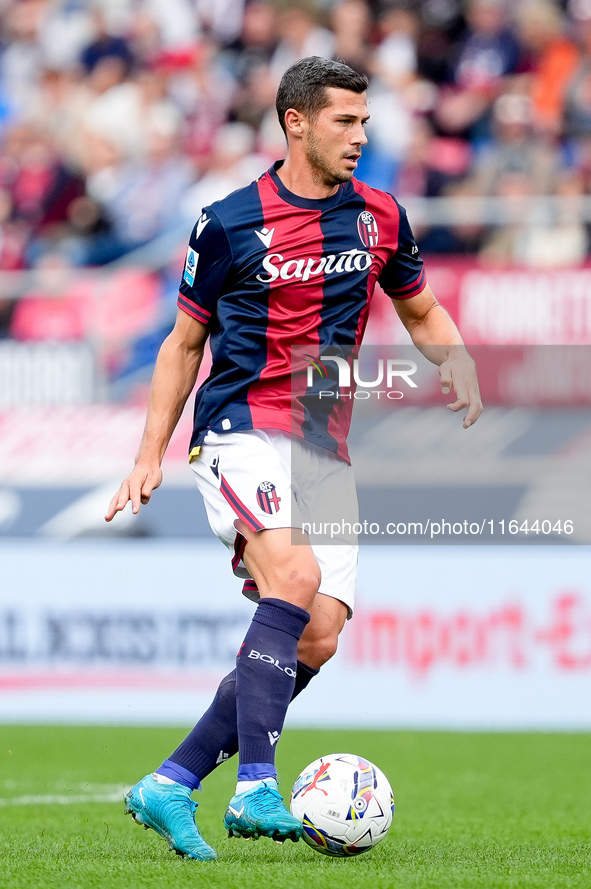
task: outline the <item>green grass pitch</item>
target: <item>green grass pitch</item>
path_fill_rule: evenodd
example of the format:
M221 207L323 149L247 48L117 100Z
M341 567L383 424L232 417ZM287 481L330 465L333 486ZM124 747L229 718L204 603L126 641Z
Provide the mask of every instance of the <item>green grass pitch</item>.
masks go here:
M591 887L591 737L587 734L491 734L367 731L286 731L277 753L281 784L285 796L300 770L320 755L341 751L358 753L374 761L390 778L396 798L396 814L391 832L379 846L355 859L335 860L317 854L302 842L280 846L263 839L255 843L225 837L222 815L234 788L235 765L227 762L207 780L199 799L198 822L205 837L219 852L218 862L202 863L179 859L153 831L144 831L123 814L123 790L159 764L185 734L180 729L164 728L0 726L0 887L46 889L148 887L152 889L199 887L226 889L330 889L407 887L411 889L506 889Z

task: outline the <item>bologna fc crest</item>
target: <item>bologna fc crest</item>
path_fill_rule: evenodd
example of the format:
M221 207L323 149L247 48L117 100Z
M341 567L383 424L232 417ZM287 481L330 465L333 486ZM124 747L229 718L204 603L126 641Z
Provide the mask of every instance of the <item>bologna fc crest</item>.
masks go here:
M276 492L275 486L272 482L265 481L260 484L257 489L257 502L261 509L268 514L272 514L279 511L281 499Z
M367 248L377 246L378 242L378 230L377 223L372 213L368 211L364 211L359 214L357 222L358 234L363 245Z

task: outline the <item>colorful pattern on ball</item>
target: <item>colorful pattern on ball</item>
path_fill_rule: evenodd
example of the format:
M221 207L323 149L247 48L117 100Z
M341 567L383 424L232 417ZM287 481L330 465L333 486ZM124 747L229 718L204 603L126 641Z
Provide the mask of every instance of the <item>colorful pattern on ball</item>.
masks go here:
M394 812L394 798L388 781L381 771L365 758L349 754L333 754L319 759L302 771L294 783L290 804L292 814L303 822L304 840L314 849L323 854L335 857L350 857L365 852L383 839L391 825Z
M371 800L375 799L380 811L383 816L383 811L378 800L374 796L373 790L377 787L377 780L374 766L365 760L359 758L359 771L354 774L354 786L352 792L352 802L347 815L347 820L355 820L363 817L367 810Z
M303 825L305 834L304 837L309 845L313 845L319 852L336 857L349 857L360 854L372 846L370 845L363 845L359 847L354 845L346 845L331 837L324 831L316 827L306 818L304 818ZM363 837L359 840L363 842Z

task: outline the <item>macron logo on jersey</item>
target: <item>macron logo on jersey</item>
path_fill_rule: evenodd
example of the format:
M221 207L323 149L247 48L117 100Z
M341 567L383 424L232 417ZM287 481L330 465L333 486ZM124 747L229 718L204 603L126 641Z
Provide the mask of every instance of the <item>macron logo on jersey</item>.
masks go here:
M274 233L275 229L268 229L265 227L260 230L255 230L255 233L267 249L270 247Z
M197 223L196 234L196 238L198 239L207 224L208 224L210 220L207 216L203 212Z

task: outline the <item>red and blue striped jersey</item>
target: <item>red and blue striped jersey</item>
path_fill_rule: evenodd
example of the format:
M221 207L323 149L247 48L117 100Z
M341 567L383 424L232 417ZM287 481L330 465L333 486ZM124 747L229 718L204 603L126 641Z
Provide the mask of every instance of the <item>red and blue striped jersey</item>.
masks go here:
M351 401L324 402L320 411L309 411L304 400L294 409L292 394L292 346L305 347L316 357L330 348L355 348L361 342L376 281L392 298L405 299L420 293L425 285L425 271L404 210L392 196L354 179L340 186L334 195L323 200L303 198L290 192L278 177L278 163L258 180L204 209L191 234L178 300L180 308L209 327L212 359L211 373L197 392L191 449L202 442L208 429L218 432L270 428L294 433L347 459L346 436L350 420Z

